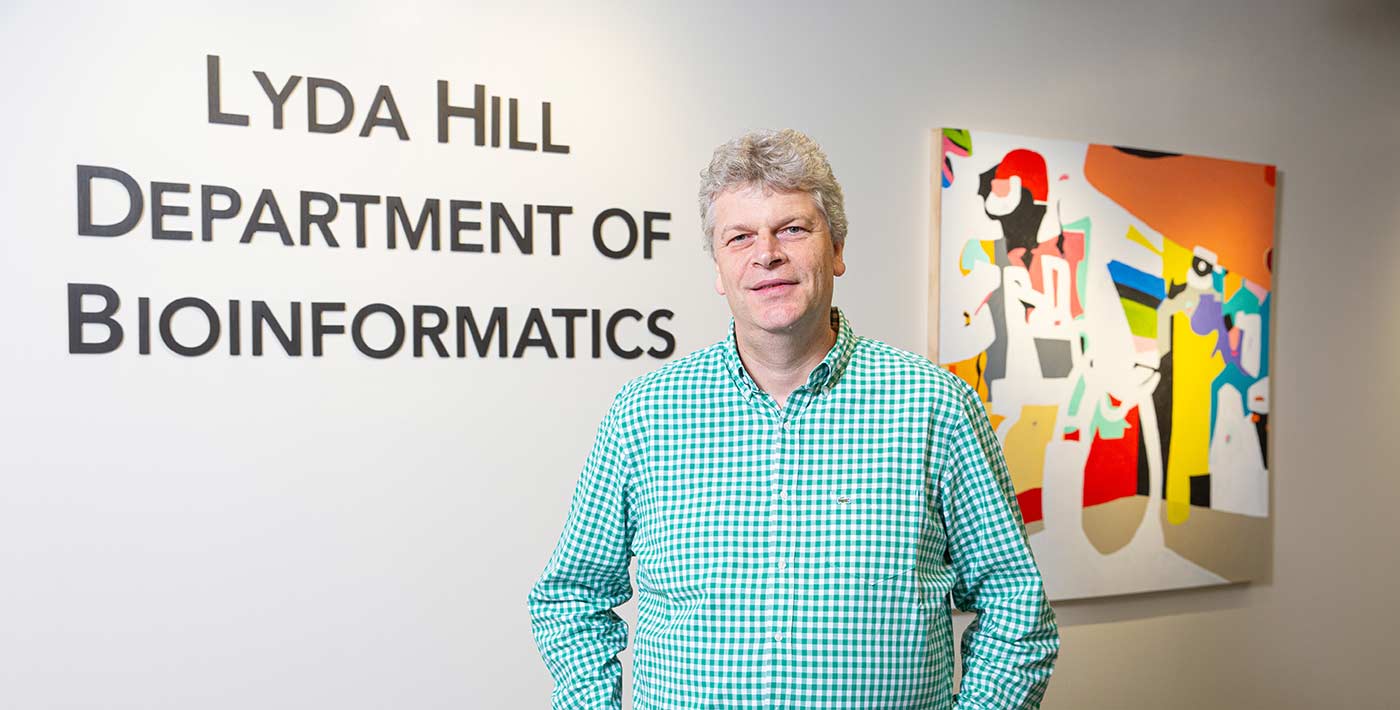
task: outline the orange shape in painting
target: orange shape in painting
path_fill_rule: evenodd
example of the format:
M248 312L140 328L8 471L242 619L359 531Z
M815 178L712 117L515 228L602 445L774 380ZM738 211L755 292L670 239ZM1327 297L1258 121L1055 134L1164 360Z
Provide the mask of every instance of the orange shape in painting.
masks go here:
M1084 173L1090 184L1156 230L1189 251L1200 245L1217 254L1220 266L1268 289L1272 281L1268 256L1274 240L1275 216L1274 166L1194 156L1138 157L1106 145L1090 144L1086 157Z
M983 376L986 366L986 351L966 360L942 364L945 368L965 381L975 389L985 406L990 400L989 384Z

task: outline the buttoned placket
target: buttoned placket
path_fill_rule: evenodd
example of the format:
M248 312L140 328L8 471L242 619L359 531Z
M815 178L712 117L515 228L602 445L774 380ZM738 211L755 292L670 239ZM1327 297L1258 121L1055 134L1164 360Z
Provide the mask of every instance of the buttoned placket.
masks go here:
M766 533L768 544L768 613L764 615L767 624L764 630L763 697L765 706L780 704L782 698L777 696L783 680L778 674L782 659L795 641L792 620L792 593L794 576L802 571L796 563L791 533L798 523L795 468L800 450L798 443L800 423L815 398L811 383L791 393L785 407L778 407L773 399L765 393L758 394L772 427L769 466L772 494L769 500ZM820 393L824 391L818 384L816 391Z
M754 408L766 424L769 440L767 470L771 486L763 521L764 538L766 542L765 607L758 626L752 631L760 636L756 641L762 650L760 664L761 677L760 706L779 707L786 698L782 670L789 665L783 661L791 656L791 648L800 641L792 624L794 579L803 573L801 561L795 558L793 531L797 528L799 517L797 507L804 499L799 493L796 467L800 464L799 429L811 405L824 399L830 390L832 366L826 362L820 363L805 384L792 392L784 406L779 406L775 399L757 386L737 361L730 371L748 406Z
M787 489L789 485L787 463L789 418L794 411L791 395L787 407L779 407L770 395L763 393L758 396L769 427L768 470L772 493L769 498L765 518L767 599L767 606L763 625L758 631L764 635L761 644L763 649L761 698L763 706L770 707L777 703L776 693L780 679L777 674L786 647L788 615L790 563L788 559L790 541L787 532L790 522Z

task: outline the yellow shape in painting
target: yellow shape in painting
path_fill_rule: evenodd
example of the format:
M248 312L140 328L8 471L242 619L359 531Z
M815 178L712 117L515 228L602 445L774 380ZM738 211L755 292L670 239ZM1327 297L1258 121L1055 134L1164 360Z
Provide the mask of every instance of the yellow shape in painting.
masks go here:
M1019 494L1028 490L1042 487L1045 455L1046 448L1052 436L1057 413L1057 405L1024 405L1019 418L1007 433L1004 449L1015 492Z
M1189 313L1179 312L1172 316L1173 349L1172 396L1172 413L1169 457L1166 474L1166 491L1168 522L1175 525L1185 522L1190 514L1190 477L1209 473L1209 445L1210 439L1211 383L1224 369L1223 357L1215 351L1216 335L1198 335L1192 330Z
M1153 245L1135 226L1130 225L1126 237L1128 241L1142 245L1154 253L1160 255L1162 254L1162 250Z
M996 240L980 240L980 244L983 250L986 254L990 263L995 264L995 252Z
M1173 283L1182 284L1186 282L1187 275L1191 268L1193 257L1193 252L1168 239L1164 238L1163 263L1163 277L1169 285Z
M982 352L975 356L966 360L942 364L946 369L964 380L975 389L984 404L990 401L990 396L988 384L984 376L987 357L986 353Z

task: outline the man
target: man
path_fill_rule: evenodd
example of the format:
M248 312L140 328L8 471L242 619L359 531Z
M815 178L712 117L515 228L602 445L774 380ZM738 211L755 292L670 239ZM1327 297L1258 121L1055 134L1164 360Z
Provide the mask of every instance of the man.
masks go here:
M795 130L750 133L718 148L702 178L700 204L707 249L715 260L717 291L727 299L733 318L728 338L624 385L602 422L579 481L561 539L529 597L535 639L555 681L554 708L620 708L620 665L616 656L627 644L627 627L612 609L632 597L628 560L637 557L638 620L634 645L633 706L637 710L709 708L1037 708L1058 651L1058 633L1024 534L1002 453L976 393L961 380L918 356L854 334L844 315L832 308L833 278L842 274L846 222L841 191L819 146ZM949 601L978 615L963 640L964 677L955 699Z

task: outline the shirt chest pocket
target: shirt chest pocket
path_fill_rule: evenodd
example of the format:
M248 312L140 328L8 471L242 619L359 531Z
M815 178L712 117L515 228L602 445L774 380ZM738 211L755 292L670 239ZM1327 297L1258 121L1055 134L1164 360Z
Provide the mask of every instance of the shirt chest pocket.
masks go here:
M876 584L904 575L915 567L920 536L926 514L921 476L905 476L894 473L876 472L859 480L834 485L824 492L819 506L821 516L825 522L827 562L832 571L848 581Z

